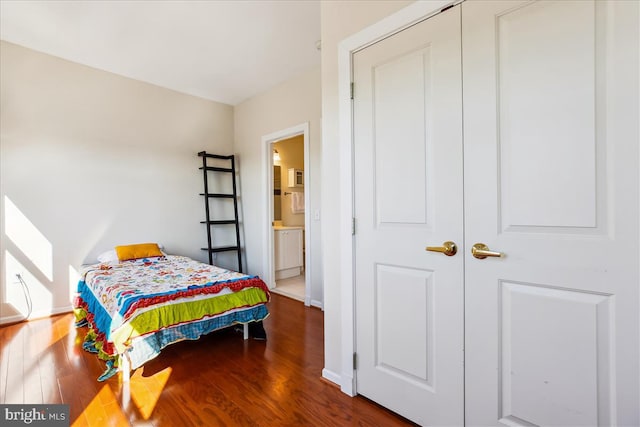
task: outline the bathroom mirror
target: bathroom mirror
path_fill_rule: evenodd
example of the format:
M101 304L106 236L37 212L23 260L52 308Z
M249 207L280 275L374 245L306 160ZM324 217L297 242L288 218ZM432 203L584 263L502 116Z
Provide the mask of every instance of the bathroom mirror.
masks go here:
M273 204L274 210L273 215L274 221L282 219L281 212L281 166L273 166L273 185L274 191L273 198L274 196Z

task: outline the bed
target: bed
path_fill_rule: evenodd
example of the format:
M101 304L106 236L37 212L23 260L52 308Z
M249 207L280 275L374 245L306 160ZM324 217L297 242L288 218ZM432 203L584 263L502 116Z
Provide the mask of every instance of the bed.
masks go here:
M89 327L82 347L106 361L106 370L97 380L103 381L114 375L118 369L123 370L123 381L128 381L130 370L135 369L157 356L165 346L184 340L195 340L207 333L234 325L243 325L244 338L248 339L248 323L259 322L269 316L266 304L270 297L268 287L260 278L228 270L199 262L184 256L166 255L154 244L145 244L150 246L145 250L139 250L140 245L127 245L139 247L131 252L116 252L117 257L107 259L103 257L100 263L84 266L81 271L74 306L78 327Z

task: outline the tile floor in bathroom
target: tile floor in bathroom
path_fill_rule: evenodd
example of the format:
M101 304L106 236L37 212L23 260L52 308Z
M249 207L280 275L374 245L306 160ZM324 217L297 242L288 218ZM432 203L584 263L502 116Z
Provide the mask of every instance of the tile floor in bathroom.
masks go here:
M291 298L304 302L305 292L305 275L300 275L289 278L278 280L276 282L276 287L271 291Z

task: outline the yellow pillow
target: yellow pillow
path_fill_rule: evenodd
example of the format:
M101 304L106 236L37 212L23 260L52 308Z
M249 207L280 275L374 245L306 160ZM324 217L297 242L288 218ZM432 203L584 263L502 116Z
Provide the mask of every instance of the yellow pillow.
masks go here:
M120 261L130 260L142 258L163 256L164 255L156 243L142 243L144 244L139 244L118 246L114 247L119 260Z

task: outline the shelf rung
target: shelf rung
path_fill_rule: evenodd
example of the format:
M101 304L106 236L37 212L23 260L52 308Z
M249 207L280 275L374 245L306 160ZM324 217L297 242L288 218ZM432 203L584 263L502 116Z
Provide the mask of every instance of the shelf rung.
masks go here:
M226 224L235 224L238 222L235 220L212 220L208 221L200 221L201 224L217 225Z
M206 194L204 193L200 193L201 196L203 196L215 198L234 198L234 195L232 194L211 193Z
M233 158L233 155L219 155L207 153L204 151L198 153L198 156L203 157L221 159L229 159Z
M239 250L239 247L237 246L225 246L223 247L212 247L211 249L205 248L201 248L201 250L208 251L213 253L214 252L234 251Z
M227 172L233 172L233 169L229 168L217 167L207 166L206 168L202 167L198 168L201 170L205 169L208 171Z

